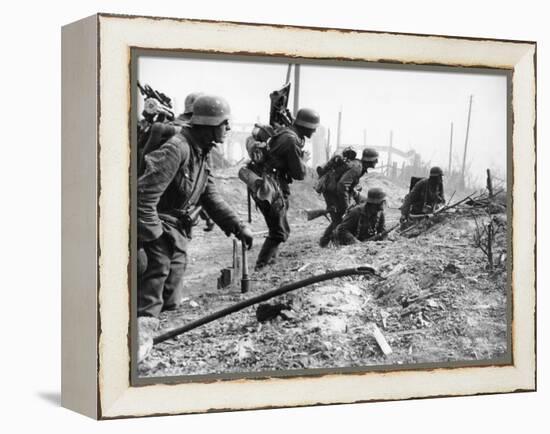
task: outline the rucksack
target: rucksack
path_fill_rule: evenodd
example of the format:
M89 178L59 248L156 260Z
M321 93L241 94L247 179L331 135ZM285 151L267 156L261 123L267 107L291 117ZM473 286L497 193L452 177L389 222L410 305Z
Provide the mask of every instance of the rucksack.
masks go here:
M314 187L315 191L320 194L328 192L336 192L338 182L343 175L349 168L349 161L342 156L338 154L332 157L323 167L318 167L317 171L319 178Z
M251 162L259 166L267 161L269 157L269 143L271 139L281 131L281 129L277 129L269 125L259 124L255 124L251 134L246 140L246 149Z
M144 142L142 146L138 148L138 162L137 166L138 172L138 176L142 175L145 169L145 156L151 152L158 149L179 131L180 131L183 124L179 124L175 122L171 123L161 122L155 122L150 128L146 139L141 140L140 142Z

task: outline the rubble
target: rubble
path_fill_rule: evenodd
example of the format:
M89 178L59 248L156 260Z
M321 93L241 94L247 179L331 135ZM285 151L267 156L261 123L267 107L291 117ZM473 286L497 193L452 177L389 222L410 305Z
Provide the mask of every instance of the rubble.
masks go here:
M396 231L390 240L322 249L316 244L327 223L319 219L308 224L298 208L294 209L291 220L292 231L289 241L283 245L277 263L249 276L255 282L248 296L261 294L287 283L334 270L372 263L379 271L376 276L351 276L316 284L271 300L270 306L286 306L292 310L279 309L287 318L278 314L262 322L257 318L259 306L253 306L191 331L154 347L146 360L138 365L141 376L180 375L364 366L387 364L406 364L490 359L503 356L508 342L506 272L507 237L499 235L494 241L497 259L493 273L486 270L483 254L474 244L472 236L476 223L466 207L446 216L440 221L409 239ZM190 262L185 286L190 302L184 303L178 311L162 313L161 326L163 330L184 324L243 300L238 282L216 290L218 273L231 261L232 243L218 228L209 234L197 230L189 254L196 262ZM307 187L294 183L291 188L297 192L296 201L303 199L302 209L314 207L317 199ZM392 204L399 204L402 188L389 186ZM399 220L399 210L387 209L388 227ZM256 258L262 239L258 238L250 254L251 262ZM229 191L238 180L224 179L223 191ZM265 228L259 217L255 217L253 228L259 231ZM367 178L367 183L388 183L383 177ZM377 330L386 341L387 347L377 339L373 330ZM506 225L506 214L497 214L499 224Z

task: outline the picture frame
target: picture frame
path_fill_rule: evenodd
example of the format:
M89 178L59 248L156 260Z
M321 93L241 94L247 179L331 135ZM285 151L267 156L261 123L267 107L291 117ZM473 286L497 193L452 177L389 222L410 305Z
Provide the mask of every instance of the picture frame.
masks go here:
M535 202L536 180L536 43L528 41L514 41L330 29L101 14L64 26L62 37L62 170L62 220L62 406L97 419L360 402L528 391L536 390L536 353L535 326L536 304L535 259L536 231ZM499 365L362 370L305 375L219 378L135 384L132 380L132 271L135 266L135 239L131 237L132 141L132 54L136 49L209 55L282 57L297 60L301 59L425 67L481 68L505 71L509 75L511 96L509 132L512 158L508 162L512 226L510 264L511 296L511 362Z

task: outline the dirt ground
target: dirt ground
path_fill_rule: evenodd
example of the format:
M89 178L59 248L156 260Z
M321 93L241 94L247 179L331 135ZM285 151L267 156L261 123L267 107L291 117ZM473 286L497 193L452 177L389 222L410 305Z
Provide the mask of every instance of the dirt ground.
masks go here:
M507 324L506 219L505 214L498 216L502 224L495 242L495 269L488 271L486 256L472 243L476 225L489 219L483 212L466 207L402 236L394 231L386 241L360 243L353 246L320 248L317 241L328 222L323 218L307 223L302 210L322 207L323 203L306 182L293 188L291 220L292 231L289 241L283 245L276 263L259 272L253 272L253 265L263 241L265 225L260 215L254 210L253 229L257 234L254 246L249 255L252 289L246 294L240 293L240 275L230 287L216 289L221 268L231 266L232 242L218 228L208 233L196 226L189 254L190 258L185 283L186 294L180 310L161 314L161 332L187 323L238 302L291 282L334 270L369 264L378 270L377 275L344 277L305 287L268 301L287 305L283 316L261 323L256 319L257 304L155 346L148 358L139 364L139 376L148 377L283 370L466 361L484 361L502 358L507 354L509 333ZM366 188L381 184L389 193L386 227L391 227L399 218L398 204L405 191L379 176L371 176L363 183ZM222 177L217 184L244 219L247 204L238 199L244 193L238 180ZM372 333L372 322L378 327L393 352L385 355Z

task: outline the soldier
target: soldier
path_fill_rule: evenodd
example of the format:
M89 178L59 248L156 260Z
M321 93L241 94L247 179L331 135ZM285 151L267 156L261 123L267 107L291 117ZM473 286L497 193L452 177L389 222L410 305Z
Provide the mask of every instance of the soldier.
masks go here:
M358 184L361 177L367 172L369 168L374 168L378 161L378 152L371 148L365 148L360 161L354 158L346 158L343 163L343 169L334 169L333 174L328 176L334 176L334 182L327 182L327 188L323 193L324 198L331 217L331 222L323 234L319 242L321 247L326 247L330 242L333 230L340 224L346 211L350 206L355 194L355 188Z
M229 122L230 108L226 101L219 97L203 95L196 99L190 124L182 126L181 130L158 148L145 156L145 170L138 180L138 242L147 255L147 267L141 277L138 289L138 327L140 343L140 356L144 356L152 344L152 335L159 325L160 311L176 309L181 301L183 277L187 261L187 245L190 239L193 219L202 206L227 235L232 234L244 241L250 250L252 243L252 232L244 225L218 192L208 165L208 155L215 143L222 143L230 129Z
M425 214L435 211L439 204L445 203L443 184L442 178L444 173L440 167L435 166L430 169L429 178L423 178L417 181L405 198L401 210L401 221L402 223L408 220L410 214Z
M290 233L290 228L287 217L290 191L289 184L296 180L303 180L306 175L306 167L304 161L304 151L305 137L310 138L317 128L320 122L320 117L314 110L303 108L298 111L296 118L291 126L279 129L271 139L269 143L269 148L266 160L264 164L266 173L272 177L277 192L272 203L254 199L265 220L268 227L268 235L259 253L256 264L257 270L262 268L275 258L279 245L287 240Z
M202 92L192 92L186 96L184 103L184 112L178 116L176 121L180 125L184 125L182 124L188 125L190 121L193 114L193 109L194 103L198 97L199 97L205 94Z
M336 244L345 245L353 244L358 241L365 241L377 235L382 239L386 238L385 231L385 217L384 210L386 195L382 189L378 188L372 188L368 191L366 203L357 205L348 211L342 221L335 229L333 235L333 239Z

